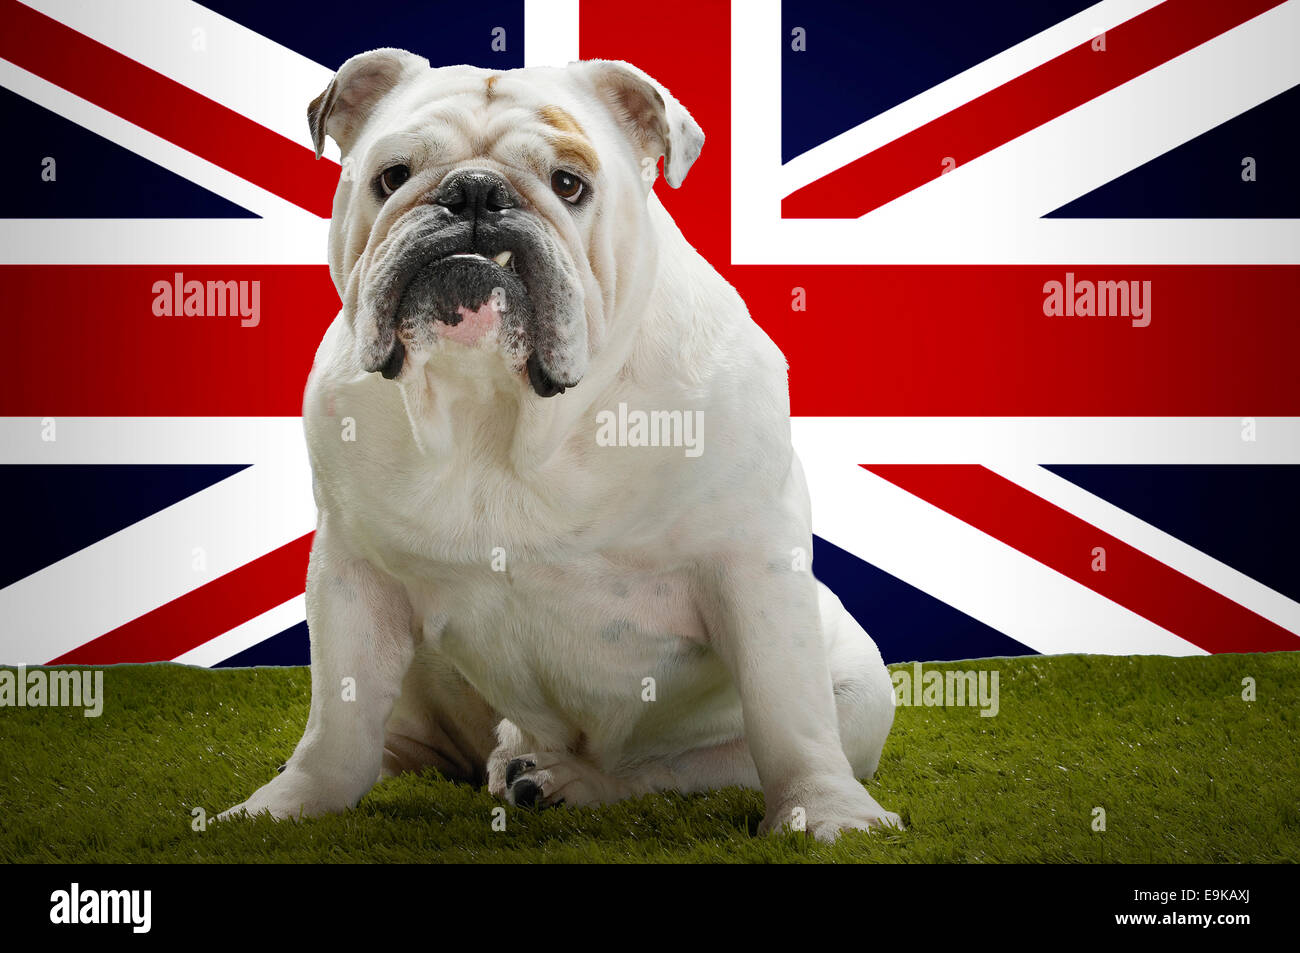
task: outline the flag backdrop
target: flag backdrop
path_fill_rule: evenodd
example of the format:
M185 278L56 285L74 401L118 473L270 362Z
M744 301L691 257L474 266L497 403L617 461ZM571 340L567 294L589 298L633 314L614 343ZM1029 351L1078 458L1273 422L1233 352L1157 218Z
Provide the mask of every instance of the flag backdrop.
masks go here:
M1010 0L884 4L819 0L667 0L639 9L620 2L389 3L360 15L353 4L323 0L292 11L262 0L124 0L118 3L0 0L0 104L7 133L0 207L0 293L9 359L0 381L0 488L8 519L0 565L0 664L179 661L202 665L296 664L308 661L303 587L315 515L299 416L302 391L316 345L339 305L323 259L339 152L313 161L304 109L349 54L400 45L442 63L505 69L601 56L633 61L674 91L707 132L705 150L680 191L655 186L687 237L736 287L789 360L794 438L809 477L816 534L813 571L837 592L893 661L1065 652L1192 654L1300 649L1300 0ZM154 282L259 280L261 320L155 316Z

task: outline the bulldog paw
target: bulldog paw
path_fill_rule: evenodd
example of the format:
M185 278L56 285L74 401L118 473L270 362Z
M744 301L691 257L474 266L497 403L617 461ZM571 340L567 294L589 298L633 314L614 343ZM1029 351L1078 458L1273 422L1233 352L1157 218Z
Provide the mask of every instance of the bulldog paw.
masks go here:
M823 843L833 843L842 832L853 830L875 831L887 829L902 831L904 826L898 814L886 810L867 793L857 781L822 786L814 786L801 796L789 796L781 799L775 809L769 809L759 829L759 833L780 833L793 830L804 831Z
M488 790L515 806L533 808L555 807L562 804L587 805L608 803L629 795L625 785L572 755L560 753L543 752L525 754L510 758L489 758Z

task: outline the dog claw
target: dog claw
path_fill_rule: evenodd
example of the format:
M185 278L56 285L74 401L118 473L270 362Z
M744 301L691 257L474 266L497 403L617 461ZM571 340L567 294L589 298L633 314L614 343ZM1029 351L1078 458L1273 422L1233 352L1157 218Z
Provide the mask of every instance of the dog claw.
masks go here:
M514 758L509 761L506 771L506 787L510 788L514 783L519 774L536 766L534 761L522 758Z

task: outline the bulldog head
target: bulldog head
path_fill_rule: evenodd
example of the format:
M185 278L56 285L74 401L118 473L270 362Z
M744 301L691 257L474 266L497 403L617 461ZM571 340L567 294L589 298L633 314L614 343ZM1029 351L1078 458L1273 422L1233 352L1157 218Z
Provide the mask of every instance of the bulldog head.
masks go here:
M419 372L435 352L454 358L461 347L499 354L501 371L541 398L561 394L582 380L628 295L644 286L644 271L654 267L647 199L662 155L667 183L677 188L701 150L704 134L673 96L638 69L622 62L586 61L562 69L532 68L500 72L464 66L437 68L406 50L380 49L352 57L307 110L318 159L327 135L339 143L344 171L335 198L329 248L330 270L353 328L360 367L400 381Z

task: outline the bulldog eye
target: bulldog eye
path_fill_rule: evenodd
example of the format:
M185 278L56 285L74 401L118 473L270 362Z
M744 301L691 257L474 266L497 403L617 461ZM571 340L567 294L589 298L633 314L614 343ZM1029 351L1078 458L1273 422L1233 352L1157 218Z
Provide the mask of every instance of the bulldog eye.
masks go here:
M585 184L579 177L563 170L557 170L552 174L551 185L553 190L557 195L568 203L573 204L577 202L584 190Z
M410 171L406 165L394 165L384 170L378 178L380 189L385 197L391 195L409 179Z

